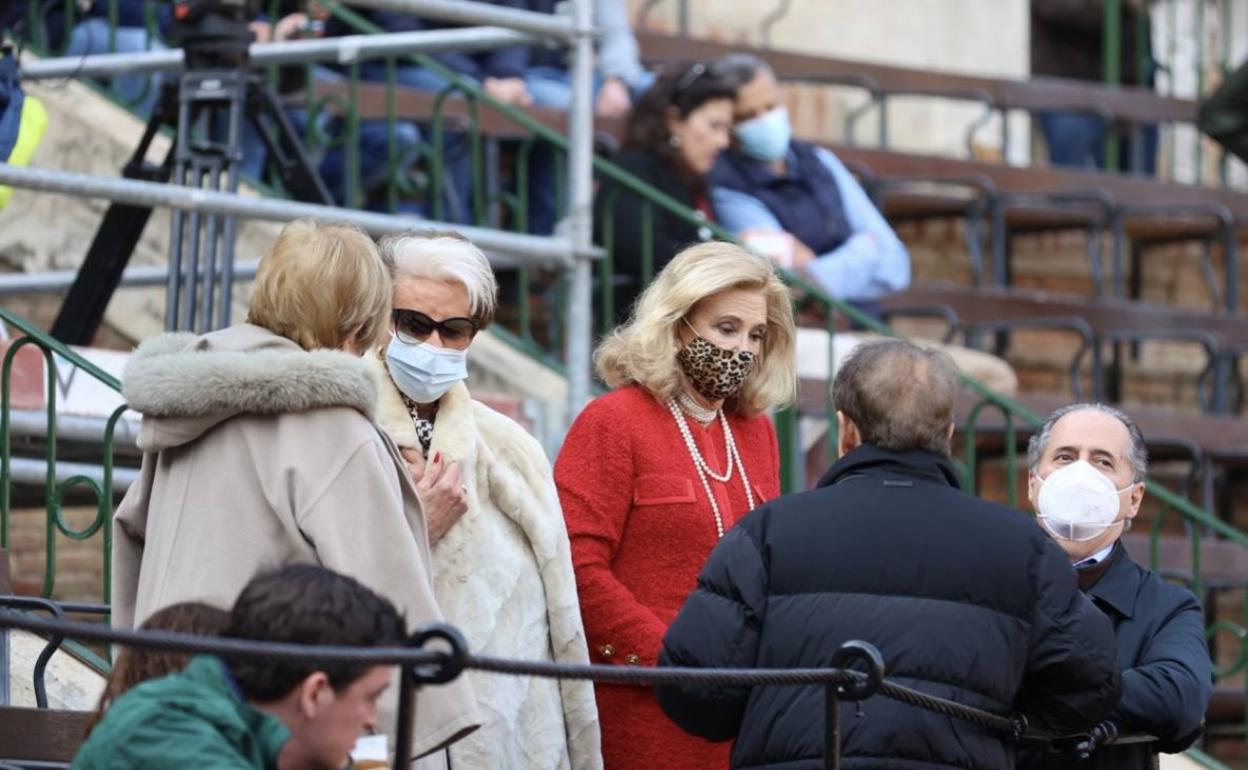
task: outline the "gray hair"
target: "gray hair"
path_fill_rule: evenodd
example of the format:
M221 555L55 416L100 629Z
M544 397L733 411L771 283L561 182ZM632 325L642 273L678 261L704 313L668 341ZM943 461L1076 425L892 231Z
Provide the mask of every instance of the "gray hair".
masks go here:
M960 383L956 367L947 353L936 348L924 348L904 340L888 340L861 344L854 349L837 370L832 389L834 407L856 425L863 442L893 452L923 450L947 456L950 452L950 427L953 423L953 411Z
M463 235L453 230L427 230L423 231L411 231L384 237L379 244L380 254L396 282L405 278L419 278L460 283L466 289L473 318L484 328L493 320L498 300L498 284L488 260L480 249Z
M753 80L761 72L773 73L771 66L759 57L746 53L732 53L719 58L710 65L710 72L715 78L735 90L739 89Z
M1099 412L1114 418L1121 422L1128 432L1130 439L1127 458L1134 472L1134 481L1138 482L1143 480L1147 472L1148 456L1143 436L1135 422L1124 412L1114 407L1100 403L1076 403L1059 408L1050 415L1043 425L1030 439L1027 452L1029 470L1034 473L1038 467L1051 438L1054 427L1063 417L1076 412L1088 410Z

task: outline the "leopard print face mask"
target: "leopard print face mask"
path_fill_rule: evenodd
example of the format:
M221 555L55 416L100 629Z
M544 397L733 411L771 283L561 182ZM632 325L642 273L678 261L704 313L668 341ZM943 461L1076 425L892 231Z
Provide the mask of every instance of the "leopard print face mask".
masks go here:
M757 358L752 352L731 350L717 346L694 332L695 336L678 352L677 357L686 376L699 394L708 399L717 400L729 398L737 393L753 369Z

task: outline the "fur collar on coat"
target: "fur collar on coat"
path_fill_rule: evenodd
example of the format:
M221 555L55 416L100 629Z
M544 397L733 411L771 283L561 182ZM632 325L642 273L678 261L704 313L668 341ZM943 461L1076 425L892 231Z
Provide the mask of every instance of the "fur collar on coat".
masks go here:
M469 511L434 548L435 595L447 619L463 631L474 653L581 664L589 662L567 535L550 465L538 442L513 420L470 398L467 388L458 382L440 400L430 450L458 463L468 490ZM474 676L473 687L487 724L451 749L452 767L497 770L597 770L602 767L597 711L591 682L541 680L484 674ZM365 356L379 376L378 423L400 447L419 448L414 423L378 355Z
M255 325L241 324L202 336L188 333L167 333L141 342L124 369L122 391L131 408L148 416L193 418L301 412L319 408L343 406L354 408L372 419L377 398L376 371L359 357L333 350L305 351L294 342Z

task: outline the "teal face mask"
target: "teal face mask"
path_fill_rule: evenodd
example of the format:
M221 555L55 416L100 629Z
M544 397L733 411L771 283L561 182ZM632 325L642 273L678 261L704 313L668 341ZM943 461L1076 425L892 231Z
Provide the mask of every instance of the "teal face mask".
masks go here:
M791 138L791 127L786 107L779 106L761 115L736 125L733 130L739 148L746 154L759 160L770 162L780 160L787 152Z

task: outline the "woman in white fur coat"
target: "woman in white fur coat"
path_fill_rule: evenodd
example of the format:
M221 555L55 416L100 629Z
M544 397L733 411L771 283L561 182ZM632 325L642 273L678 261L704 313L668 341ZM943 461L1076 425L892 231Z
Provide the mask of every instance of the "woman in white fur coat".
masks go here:
M565 524L549 463L537 441L515 422L471 398L465 384L467 350L475 335L493 319L498 287L487 259L476 246L455 232L408 233L383 239L379 247L395 278L390 343L368 359L381 371L378 422L408 459L426 515L433 549L434 592L447 619L462 630L474 652L494 656L575 663L589 663ZM449 763L454 770L593 770L602 767L599 728L592 684L588 682L469 673L484 724L476 733L450 748Z

